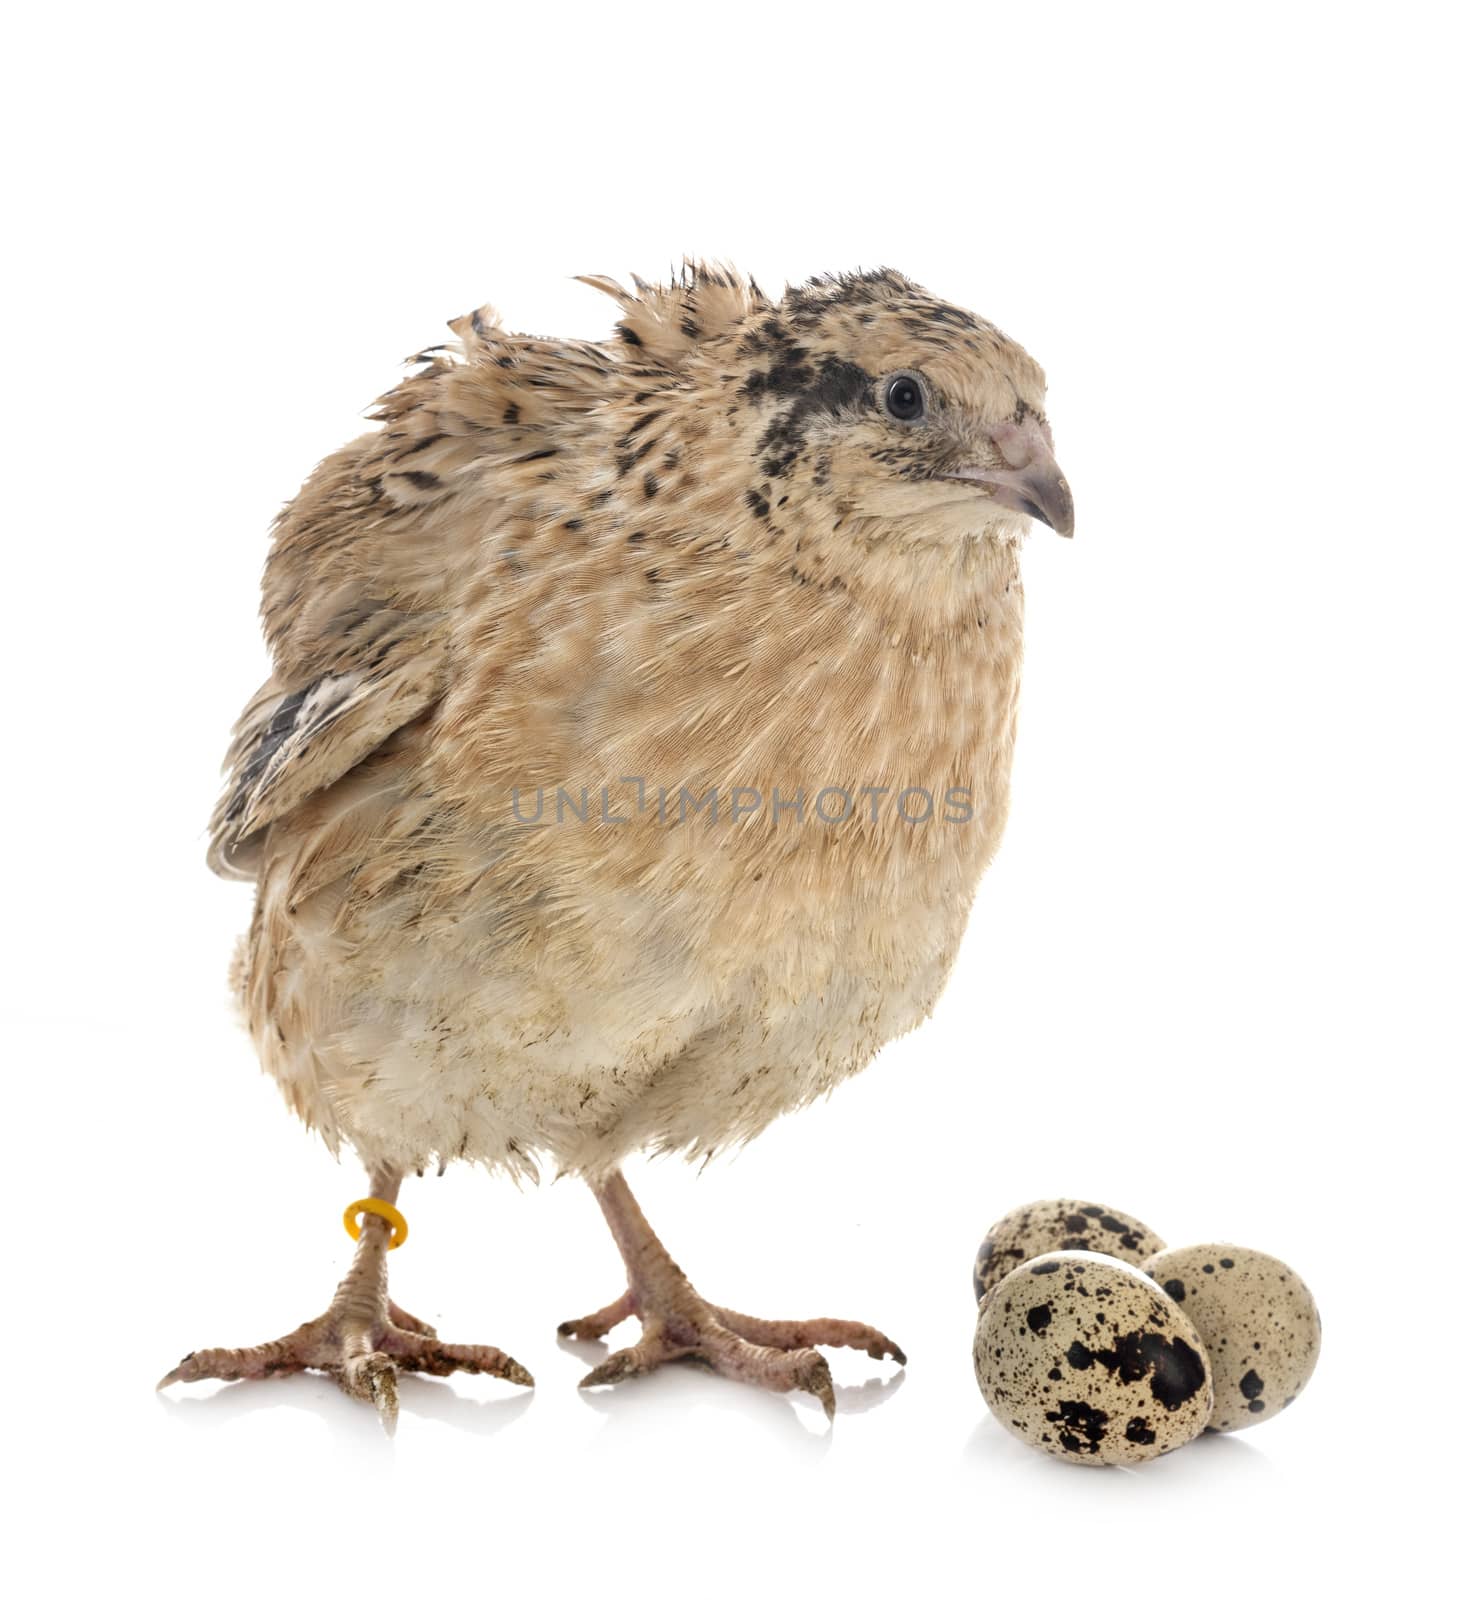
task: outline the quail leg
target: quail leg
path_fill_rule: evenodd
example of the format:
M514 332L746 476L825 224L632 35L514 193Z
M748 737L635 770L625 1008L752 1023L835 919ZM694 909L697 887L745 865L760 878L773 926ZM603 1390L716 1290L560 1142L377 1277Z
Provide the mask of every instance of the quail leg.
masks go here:
M860 1349L877 1359L889 1356L902 1365L907 1358L895 1343L867 1324L826 1318L797 1321L764 1320L716 1306L701 1298L650 1227L620 1172L591 1186L627 1266L628 1288L616 1301L591 1315L562 1324L557 1332L569 1338L602 1338L629 1315L639 1317L642 1331L637 1343L610 1356L582 1380L581 1388L616 1383L677 1359L699 1360L724 1375L780 1393L798 1390L817 1395L829 1419L834 1416L835 1399L829 1366L815 1345Z
M523 1366L494 1347L447 1343L437 1338L434 1328L403 1311L388 1296L386 1255L391 1226L379 1217L365 1213L351 1268L339 1285L326 1312L281 1338L241 1349L215 1348L192 1352L160 1380L158 1387L210 1378L226 1380L280 1376L312 1368L333 1374L347 1394L373 1402L387 1428L393 1428L398 1412L397 1372L412 1371L444 1376L454 1371L487 1373L527 1387L534 1381ZM393 1203L400 1185L400 1174L374 1173L370 1194Z

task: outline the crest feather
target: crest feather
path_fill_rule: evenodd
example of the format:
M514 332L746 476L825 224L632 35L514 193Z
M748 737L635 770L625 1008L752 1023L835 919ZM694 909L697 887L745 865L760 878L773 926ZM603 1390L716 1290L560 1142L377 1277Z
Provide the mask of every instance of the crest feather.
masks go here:
M700 344L727 333L769 301L752 278L743 278L731 265L686 259L667 286L652 285L632 273L632 289L605 275L584 275L576 279L614 298L624 312L617 325L617 336L635 358L674 367L681 365Z

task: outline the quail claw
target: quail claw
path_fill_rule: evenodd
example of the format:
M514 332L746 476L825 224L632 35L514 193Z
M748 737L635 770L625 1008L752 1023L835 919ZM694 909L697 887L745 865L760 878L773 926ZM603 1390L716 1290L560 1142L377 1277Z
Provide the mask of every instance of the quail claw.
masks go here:
M821 1403L828 1422L834 1422L836 1407L835 1393L828 1363L818 1352L814 1364L810 1364L798 1374L798 1387L817 1396Z
M370 1381L371 1397L387 1436L393 1437L396 1430L399 1409L397 1381L393 1369L386 1373L374 1375Z
M194 1355L192 1351L157 1382L155 1388L156 1393L161 1391L182 1379L185 1368Z
M583 1389L616 1384L634 1375L639 1369L633 1359L633 1354L629 1349L617 1353L595 1367L580 1380L579 1387Z

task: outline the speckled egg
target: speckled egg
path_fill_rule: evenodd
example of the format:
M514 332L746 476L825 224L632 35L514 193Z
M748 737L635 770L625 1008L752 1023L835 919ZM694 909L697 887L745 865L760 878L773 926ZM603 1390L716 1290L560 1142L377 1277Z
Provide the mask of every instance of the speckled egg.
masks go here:
M1188 1442L1203 1430L1212 1412L1212 1389L1204 1345L1189 1319L1164 1290L1137 1269L1101 1254L1069 1251L1048 1254L1013 1269L992 1289L980 1308L974 1347L975 1372L983 1395L996 1419L1027 1444L1075 1464L1127 1465L1153 1458Z
M992 1226L977 1252L973 1278L976 1302L1018 1265L1055 1250L1080 1250L1109 1255L1136 1264L1165 1247L1164 1239L1125 1212L1098 1204L1060 1199L1034 1202L1011 1211Z
M1224 1243L1163 1250L1144 1262L1144 1269L1177 1303L1197 1329L1208 1352L1215 1400L1209 1426L1222 1432L1251 1427L1281 1411L1303 1390L1317 1362L1321 1341L1320 1317L1306 1284L1286 1263L1264 1253Z

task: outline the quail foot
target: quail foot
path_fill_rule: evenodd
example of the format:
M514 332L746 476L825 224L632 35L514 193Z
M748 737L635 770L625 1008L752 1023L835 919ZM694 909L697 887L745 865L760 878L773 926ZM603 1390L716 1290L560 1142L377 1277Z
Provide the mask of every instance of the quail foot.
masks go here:
M445 1376L454 1371L491 1374L522 1386L534 1385L528 1370L494 1347L448 1343L439 1339L434 1328L401 1309L388 1296L386 1255L393 1229L383 1217L368 1214L363 1219L353 1262L325 1313L280 1338L245 1348L212 1348L189 1353L159 1381L158 1388L212 1378L226 1380L280 1376L315 1368L333 1375L347 1394L372 1401L387 1427L393 1428L398 1416L398 1370ZM400 1180L381 1173L372 1184L371 1197L394 1203Z
M823 1318L798 1321L766 1320L712 1305L699 1296L647 1223L623 1177L618 1173L592 1187L621 1252L629 1277L629 1288L615 1301L593 1314L560 1325L560 1336L578 1339L601 1339L627 1318L639 1318L641 1335L637 1343L612 1355L583 1378L581 1388L613 1384L674 1360L699 1360L723 1375L779 1392L802 1390L818 1396L829 1419L835 1412L835 1396L829 1366L814 1346L849 1347L905 1364L905 1353L891 1340L866 1324Z

